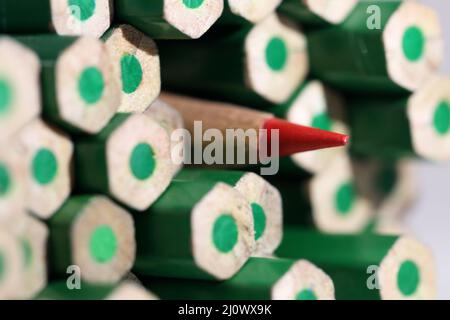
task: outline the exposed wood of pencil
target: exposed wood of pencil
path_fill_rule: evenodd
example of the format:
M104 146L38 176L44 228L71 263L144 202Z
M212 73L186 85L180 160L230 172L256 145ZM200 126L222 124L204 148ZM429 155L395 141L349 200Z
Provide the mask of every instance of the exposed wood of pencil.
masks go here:
M212 26L222 13L224 5L222 0L206 0L199 2L176 1L170 0L154 0L150 1L142 0L115 0L115 13L118 20L132 25L155 39L180 39L191 38L195 39L200 37Z
M228 24L236 21L238 16L239 17L250 23L257 23L261 21L275 11L282 1L283 0L267 0L263 1L257 0L225 0L226 2L224 14L222 16L222 21Z
M259 143L269 145L269 151L274 129L279 130L279 156L291 155L295 153L345 145L348 140L348 136L335 133L327 132L322 130L293 124L280 119L274 118L272 114L262 112L225 103L215 102L164 93L160 98L179 111L183 116L188 130L193 133L195 132L195 122L200 121L204 129L215 129L220 130L225 138L227 130L234 129L241 129L245 131L249 129L255 130L259 137ZM267 130L267 137L260 134L262 129ZM267 141L263 141L264 137Z

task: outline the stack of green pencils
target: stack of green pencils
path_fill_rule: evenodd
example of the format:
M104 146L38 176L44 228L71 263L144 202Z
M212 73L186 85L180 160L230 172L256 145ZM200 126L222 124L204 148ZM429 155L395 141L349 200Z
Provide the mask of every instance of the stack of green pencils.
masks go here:
M435 74L443 57L440 26L434 11L416 1L296 0L48 0L44 1L2 0L0 39L0 299L244 299L321 300L344 299L434 299L437 283L432 252L405 229L401 217L417 196L410 162L418 157L437 162L450 160L450 79ZM233 160L214 164L204 158L185 165L188 157L225 140L221 135L232 129L256 133L253 145L250 140L232 149L222 145L211 154ZM278 153L268 155L280 166L268 176L261 153L250 163L252 152L262 152L266 137L270 148L278 142ZM198 121L212 134L198 143L195 129ZM239 154L244 154L244 162L235 161Z

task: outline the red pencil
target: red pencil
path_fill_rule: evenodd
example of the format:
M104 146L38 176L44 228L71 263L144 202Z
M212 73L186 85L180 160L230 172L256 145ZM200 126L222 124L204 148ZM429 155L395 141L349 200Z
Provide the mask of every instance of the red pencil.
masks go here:
M286 156L301 152L309 151L347 145L349 137L346 135L298 125L275 117L271 114L239 106L226 103L209 101L190 97L166 93L162 93L160 99L167 103L180 112L184 119L186 128L191 134L195 134L195 121L201 121L202 130L213 129L218 129L226 138L226 130L235 129L241 129L245 131L250 129L255 130L258 138L259 147L263 143L267 143L267 150L270 151L275 137L275 133L274 129L278 129L279 152L279 156ZM261 129L267 130L266 136Z

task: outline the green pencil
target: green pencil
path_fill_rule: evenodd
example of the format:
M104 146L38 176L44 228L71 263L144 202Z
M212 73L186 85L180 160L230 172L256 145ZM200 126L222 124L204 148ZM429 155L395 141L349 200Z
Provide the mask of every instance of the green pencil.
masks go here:
M115 69L116 77L121 84L122 92L122 99L121 104L118 109L119 112L143 112L156 99L159 94L161 89L160 68L160 63L158 51L155 42L134 28L128 25L118 25L120 26L114 27L105 34L103 38L110 53Z
M442 76L434 76L425 85L408 97L388 98L371 97L370 99L356 98L349 100L348 117L350 129L352 133L351 149L354 153L362 155L372 155L379 158L394 159L406 156L418 156L433 161L446 161L450 159L450 79Z
M34 118L38 117L41 111L40 83L39 82L40 68L40 63L38 58L34 52L11 38L4 36L0 36L0 142L6 141L18 131L22 127Z
M46 219L51 217L60 207L68 197L72 189L71 166L73 158L73 144L67 136L51 128L41 120L37 119L32 122L19 132L17 142L20 149L21 156L25 159L26 167L26 193L25 202L26 208L41 218Z
M152 206L147 212L135 214L137 245L137 259L133 271L139 276L158 276L178 278L207 279L215 279L222 280L232 277L244 264L253 252L255 243L253 221L250 206L242 194L230 186L223 183L215 183L208 179L187 180L176 177L169 188Z
M0 299L19 299L23 293L23 284L25 271L24 256L20 239L12 232L3 225L0 228Z
M334 288L332 280L320 269L306 260L294 260L270 258L251 258L239 272L232 278L219 283L211 281L186 280L155 278L145 279L145 284L152 288L162 299L191 300L270 300L334 300Z
M410 236L401 237L366 234L358 236L343 235L339 236L326 235L299 229L287 229L282 243L277 252L280 257L294 259L301 257L309 260L325 271L333 280L335 287L336 299L381 299L385 300L396 299L434 299L436 295L435 267L432 255L428 248Z
M8 143L2 143L0 150L0 225L14 225L16 217L24 211L24 207L26 191L26 165L25 161L17 149L17 145L10 142Z
M223 0L184 0L180 1L166 0L115 0L115 15L118 21L132 25L151 37L155 39L182 39L191 38L195 39L201 37L215 22L221 15L224 7Z
M55 32L60 35L87 35L96 37L100 37L109 27L112 16L112 5L111 0L69 0L67 1L55 0L31 1L19 0L2 0L2 23L0 26L0 32L5 33L22 33L26 34Z
M279 12L298 21L303 25L310 27L326 26L332 24L340 24L346 19L358 3L358 0L284 0L279 8Z
M329 88L321 82L317 80L310 80L300 87L294 95L285 103L274 106L269 110L280 118L283 118L293 123L329 131L345 134L349 134L349 130L345 122L344 99L336 92ZM333 158L339 153L345 152L344 148L331 148L310 152L294 154L290 157L280 158L280 165L281 173L289 176L293 175L305 176L323 171Z
M165 58L161 60L162 80L168 90L195 95L216 100L223 100L253 107L263 107L271 102L278 103L286 101L304 79L308 70L308 59L306 51L306 40L302 33L290 24L282 23L275 14L254 26L246 26L238 32L218 39L207 39L194 42L190 41L182 42L176 41L159 43L160 54Z
M355 9L341 26L325 28L308 33L308 45L312 74L339 89L355 92L396 92L413 91L420 87L439 69L443 56L442 32L437 15L432 9L415 1L380 1L373 0L359 2Z
M123 281L117 284L107 285L94 285L87 283L81 283L80 288L78 289L69 289L66 281L57 281L51 283L43 290L39 294L35 299L42 300L157 300L157 297L138 284L130 281Z
M135 234L133 220L129 213L115 204L107 198L102 196L76 196L70 198L56 214L49 221L50 236L49 245L49 265L51 273L57 276L67 277L73 275L80 276L83 281L96 284L113 284L120 280L132 267L135 257ZM73 270L72 266L77 266L80 271Z
M355 184L355 179L349 158L346 154L338 154L333 160L326 169L314 176L310 180L304 181L293 179L285 179L273 178L268 180L282 193L284 220L286 225L306 226L315 228L323 232L330 233L358 233L365 230L373 218L373 209L368 199L360 193Z
M263 20L275 11L282 2L282 0L225 0L225 9L219 21L221 23L228 26L231 25L241 25L246 23L250 23L254 24L259 22Z
M32 49L38 54L42 64L41 82L43 99L44 116L51 121L67 130L76 132L97 133L107 124L118 108L120 101L120 87L114 76L112 63L105 45L99 40L89 37L62 37L51 35L16 36L16 39Z
M261 177L253 173L238 171L213 170L195 169L186 169L181 171L177 178L183 180L209 180L216 183L221 182L225 183L233 187L241 193L250 204L254 223L254 235L256 243L253 256L264 256L271 255L279 245L282 237L282 200L279 191Z
M75 142L75 169L77 173L75 180L77 190L87 193L101 193L109 195L130 207L137 210L145 210L164 192L173 177L174 169L170 155L170 141L167 131L155 120L144 114L127 114L123 113L115 116L112 120L98 135L90 137L82 137Z

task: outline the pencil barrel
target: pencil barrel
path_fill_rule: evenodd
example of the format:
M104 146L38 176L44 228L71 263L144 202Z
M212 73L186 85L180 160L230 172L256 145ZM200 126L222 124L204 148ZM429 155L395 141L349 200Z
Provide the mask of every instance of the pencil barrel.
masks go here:
M0 26L0 33L29 33L31 30L36 33L45 33L52 30L52 22L50 0L37 0L33 1L13 0L2 0L2 22ZM34 18L30 19L30 14L32 14Z

